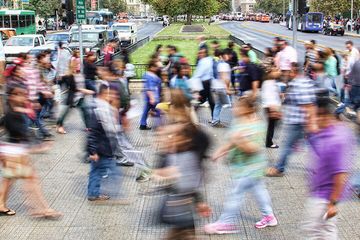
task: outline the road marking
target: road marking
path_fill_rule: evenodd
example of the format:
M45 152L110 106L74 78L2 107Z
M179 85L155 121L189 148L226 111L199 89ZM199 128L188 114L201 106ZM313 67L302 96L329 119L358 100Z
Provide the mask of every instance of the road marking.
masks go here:
M275 33L260 29L255 28L248 26L249 25L245 23L240 25L243 26L243 27L251 30L256 31L267 34L274 36L277 36L285 39L292 40L292 37L287 36L282 34L279 34ZM326 48L329 47L321 44L317 44L318 47L322 48ZM345 51L337 49L333 49L336 51L341 53L345 53ZM300 43L304 43L307 41L298 39L297 41Z

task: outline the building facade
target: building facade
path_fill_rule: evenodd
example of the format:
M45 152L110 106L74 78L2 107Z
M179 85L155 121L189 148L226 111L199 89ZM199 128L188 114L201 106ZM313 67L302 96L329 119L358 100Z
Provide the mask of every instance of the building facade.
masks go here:
M141 0L126 0L128 12L130 15L139 16L148 16L153 14L153 12L150 6L146 4L143 4Z
M247 13L252 13L254 12L254 8L256 3L256 0L233 0L234 2L234 11L238 12Z

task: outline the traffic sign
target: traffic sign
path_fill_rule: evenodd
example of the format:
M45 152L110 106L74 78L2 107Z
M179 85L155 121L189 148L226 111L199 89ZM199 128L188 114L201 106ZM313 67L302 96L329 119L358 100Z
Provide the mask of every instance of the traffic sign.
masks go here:
M76 3L76 17L78 21L81 21L86 19L86 15L85 0L77 0Z

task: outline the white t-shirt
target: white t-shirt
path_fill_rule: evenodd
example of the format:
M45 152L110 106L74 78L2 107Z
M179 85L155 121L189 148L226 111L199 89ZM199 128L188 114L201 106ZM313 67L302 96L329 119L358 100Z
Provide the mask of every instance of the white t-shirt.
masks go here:
M267 80L262 83L261 92L262 107L266 108L271 106L275 106L280 107L281 105L280 92L280 88L276 82L276 80Z
M283 50L278 53L279 55L279 66L280 70L291 70L291 65L293 62L297 62L297 54L296 50L292 47L290 46L286 46Z
M4 48L1 40L0 43L0 61L5 61L5 55Z
M226 75L227 80L230 80L231 78L231 69L229 64L223 61L220 61L218 64L217 68L218 74L218 79L213 79L211 84L211 88L214 89L225 89L226 87L225 83L223 80L219 79L221 74L225 73Z

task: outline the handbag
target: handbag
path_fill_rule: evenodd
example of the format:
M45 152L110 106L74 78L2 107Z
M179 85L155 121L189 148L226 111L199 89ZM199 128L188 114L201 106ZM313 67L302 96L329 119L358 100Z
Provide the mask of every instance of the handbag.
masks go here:
M11 179L16 178L28 178L32 176L33 174L33 169L31 165L30 164L30 160L25 148L21 145L19 146L15 144L10 144L12 145L1 145L2 163L3 161L2 176L5 178Z
M168 224L175 225L179 227L183 227L192 226L194 223L194 218L193 214L194 210L194 193L185 193L179 194L175 193L171 193L167 195L162 208L160 212L160 217L162 222Z

